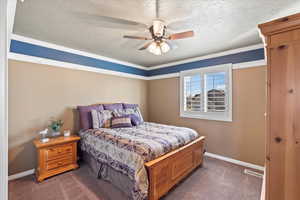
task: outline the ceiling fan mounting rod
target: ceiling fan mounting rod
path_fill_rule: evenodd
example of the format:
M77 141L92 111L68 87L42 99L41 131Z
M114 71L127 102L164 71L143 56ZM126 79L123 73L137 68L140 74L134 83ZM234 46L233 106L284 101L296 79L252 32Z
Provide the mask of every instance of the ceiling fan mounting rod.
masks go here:
M156 18L159 19L159 0L156 0Z

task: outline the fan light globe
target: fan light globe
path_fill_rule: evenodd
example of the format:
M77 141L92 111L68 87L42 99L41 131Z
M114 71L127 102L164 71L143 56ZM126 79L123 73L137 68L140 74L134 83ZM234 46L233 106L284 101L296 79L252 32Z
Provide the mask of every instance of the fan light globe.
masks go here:
M163 53L167 53L170 49L170 46L165 42L161 42L160 45L161 50Z

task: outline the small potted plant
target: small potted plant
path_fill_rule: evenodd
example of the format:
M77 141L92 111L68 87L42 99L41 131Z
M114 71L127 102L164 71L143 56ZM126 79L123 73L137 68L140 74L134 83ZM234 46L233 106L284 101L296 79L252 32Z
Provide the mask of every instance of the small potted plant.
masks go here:
M52 131L52 136L56 136L60 135L60 131L62 126L63 126L64 122L61 120L51 120L49 127Z

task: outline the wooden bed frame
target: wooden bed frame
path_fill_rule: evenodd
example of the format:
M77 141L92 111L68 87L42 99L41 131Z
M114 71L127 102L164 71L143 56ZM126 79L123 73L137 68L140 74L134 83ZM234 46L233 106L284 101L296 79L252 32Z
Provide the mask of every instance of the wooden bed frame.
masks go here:
M149 183L149 187L148 200L157 200L164 195L175 185L183 179L192 171L203 163L204 143L205 138L206 137L202 136L180 148L170 152L156 159L149 162L145 163L146 168L148 172Z
M164 155L144 164L148 172L149 187L148 196L148 200L157 200L168 192L172 187L178 183L188 175L192 171L203 163L204 143L205 138L206 137L202 136L184 146L174 150ZM101 104L112 104L110 103L98 103ZM92 105L97 105L96 103Z

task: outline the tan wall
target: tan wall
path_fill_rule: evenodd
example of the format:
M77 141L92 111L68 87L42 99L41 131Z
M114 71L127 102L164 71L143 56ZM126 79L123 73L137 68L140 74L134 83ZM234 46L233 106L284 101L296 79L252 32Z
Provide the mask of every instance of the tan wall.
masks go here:
M265 113L266 95L265 87L266 73L266 67L256 67L244 69L233 70L233 122L224 122L186 118L179 118L179 111L179 78L174 78L155 80L149 81L148 88L148 117L150 121L181 126L186 126L195 129L201 134L207 136L206 144L206 148L208 152L217 154L247 162L260 165L264 165L265 122L264 113Z
M33 138L37 136L37 131L45 128L51 117L61 118L65 121L64 129L69 129L76 130L76 127L78 119L74 113L74 108L78 105L87 105L99 102L121 102L138 103L141 107L143 115L147 120L147 82L143 80L131 79L82 71L54 67L23 62L9 61L9 174L12 174L31 169L35 167L36 161L35 151L32 142Z
M78 130L78 118L74 112L74 108L78 105L86 105L101 102L127 102L140 104L145 119L151 121L194 128L200 133L207 136L207 151L252 163L263 165L264 161L264 132L265 124L264 120L265 104L265 67L260 67L236 70L233 71L233 123L183 118L179 118L179 78L175 78L147 81L100 74L90 72L73 70L10 60L9 65L9 175L34 168L36 161L35 151L31 142L37 135L37 131L45 127L51 117L62 118L65 122L64 129Z

